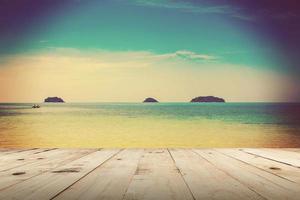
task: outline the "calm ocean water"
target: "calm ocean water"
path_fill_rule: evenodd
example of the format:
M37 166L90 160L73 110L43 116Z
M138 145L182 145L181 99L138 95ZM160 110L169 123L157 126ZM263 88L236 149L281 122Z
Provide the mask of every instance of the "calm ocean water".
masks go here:
M5 147L300 147L300 104L292 103L179 103L162 103L154 104L132 103L88 103L42 104L40 109L31 109L32 104L19 104L0 104L0 146Z

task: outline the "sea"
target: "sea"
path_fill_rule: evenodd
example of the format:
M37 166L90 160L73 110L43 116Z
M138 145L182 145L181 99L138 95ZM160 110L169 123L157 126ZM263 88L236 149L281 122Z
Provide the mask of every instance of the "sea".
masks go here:
M194 148L231 147L237 148L244 147L300 147L300 103L41 103L39 108L32 108L33 103L0 103L0 147L37 147L106 148L150 148L169 147Z

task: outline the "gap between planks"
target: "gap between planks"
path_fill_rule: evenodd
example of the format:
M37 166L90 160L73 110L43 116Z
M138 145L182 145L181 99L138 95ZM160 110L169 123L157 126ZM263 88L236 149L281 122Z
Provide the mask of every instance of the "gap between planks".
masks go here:
M15 184L0 192L0 199L56 199L116 199L120 200L135 199L156 199L160 198L169 199L247 199L297 199L300 180L300 154L297 149L209 149L166 149L126 149L122 151L118 149L112 150L104 149L105 154L93 152L65 163L58 164L60 158L52 155L48 162L35 160L37 154L46 155L59 150L52 150L47 153L46 149L38 149L6 150L0 149L0 165L5 166L4 161L8 161L12 169L8 169L6 173L11 173L14 169L19 170L23 168L14 161L21 156L25 158L25 166L30 174L29 178L25 180L7 178ZM46 170L42 173L36 172L37 169ZM48 163L53 167L47 167ZM82 169L75 173L78 168ZM5 171L2 176L6 177Z

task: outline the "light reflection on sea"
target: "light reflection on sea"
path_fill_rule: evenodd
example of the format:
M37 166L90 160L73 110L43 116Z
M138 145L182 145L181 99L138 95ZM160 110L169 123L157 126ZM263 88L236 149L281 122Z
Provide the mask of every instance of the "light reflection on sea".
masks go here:
M0 147L7 147L300 147L300 104L258 103L227 103L223 104L213 103L206 104L190 103L163 103L153 104L131 103L83 103L67 104L40 104L42 108L32 109L30 104L0 104Z

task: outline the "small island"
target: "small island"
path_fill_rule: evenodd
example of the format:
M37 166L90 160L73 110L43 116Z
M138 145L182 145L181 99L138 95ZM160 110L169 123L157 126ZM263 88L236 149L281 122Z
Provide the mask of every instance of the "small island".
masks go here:
M44 102L47 103L65 103L63 99L58 97L49 97L45 99Z
M145 103L157 103L159 102L155 99L150 97L148 98L147 98L142 102Z
M226 101L222 98L211 96L200 96L195 98L194 98L189 102L206 102L204 103L211 102L216 102L223 103Z

